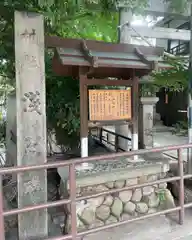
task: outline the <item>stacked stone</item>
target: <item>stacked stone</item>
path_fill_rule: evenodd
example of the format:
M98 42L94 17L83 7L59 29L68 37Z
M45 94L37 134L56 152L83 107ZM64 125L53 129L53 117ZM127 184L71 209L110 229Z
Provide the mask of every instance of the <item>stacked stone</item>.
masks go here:
M171 207L174 207L174 201L167 187L167 183L162 184L144 187L131 190L127 190L117 193L105 196L101 196L96 198L92 198L82 202L77 202L77 223L78 231L80 231L114 223L120 221L131 219L144 214L149 214L157 212L162 206L162 201L160 198L159 192L164 192L164 202L171 201ZM93 194L100 192L106 191L110 189L116 189L138 184L155 181L159 178L157 174L152 176L145 176L141 178L127 179L129 180L121 181L109 182L104 184L91 186L78 189L79 195L83 196ZM66 231L70 233L71 225L71 217L69 214L67 221Z

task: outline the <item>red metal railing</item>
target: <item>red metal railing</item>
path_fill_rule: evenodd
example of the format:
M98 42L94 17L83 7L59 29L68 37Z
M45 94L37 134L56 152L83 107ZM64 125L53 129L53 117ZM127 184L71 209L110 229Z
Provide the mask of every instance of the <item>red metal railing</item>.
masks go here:
M100 156L96 156L85 158L81 158L53 163L47 163L42 165L34 166L25 166L19 167L1 168L0 171L0 239L5 240L4 225L4 217L16 214L18 214L40 209L53 207L66 204L71 204L71 234L52 238L48 238L47 240L65 240L69 239L76 240L78 236L79 238L89 234L103 230L122 225L128 223L163 214L179 211L179 223L183 225L184 219L185 208L192 207L192 203L184 204L184 179L192 178L192 174L184 175L182 156L182 149L192 148L192 144L187 144L185 145L169 146L158 148L118 153ZM107 160L116 159L120 157L131 157L131 156L157 152L161 153L170 150L178 150L178 176L170 178L163 179L156 181L140 184L129 186L119 189L114 189L107 191L95 194L88 196L76 197L76 180L75 165L80 164L84 162L89 162L103 160ZM169 209L155 213L124 221L92 229L82 232L77 232L76 211L76 201L79 201L92 198L114 193L119 192L126 190L143 187L166 182L171 182L174 181L179 181L180 185L179 196L179 206ZM29 171L47 169L60 167L69 166L69 171L70 195L69 199L66 199L44 204L26 207L21 209L16 209L8 211L3 211L2 181L2 174L17 174L21 172L25 172Z

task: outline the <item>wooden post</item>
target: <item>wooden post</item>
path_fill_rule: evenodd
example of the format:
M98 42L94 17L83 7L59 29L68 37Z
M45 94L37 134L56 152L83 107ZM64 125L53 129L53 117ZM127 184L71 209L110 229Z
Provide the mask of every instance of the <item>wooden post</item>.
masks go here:
M45 100L45 79L44 56L44 23L43 16L38 14L32 13L21 12L15 11L15 51L16 83L16 90L17 134L17 165L39 165L47 162L46 152L46 123ZM20 208L31 205L36 205L47 201L47 170L41 170L39 171L28 172L18 174L18 207ZM42 210L34 211L21 214L18 217L19 239L24 240L35 238L39 239L48 236L47 209Z
M138 78L134 76L133 78L132 95L132 127L132 150L138 150L138 115L139 107L138 103L139 99L138 84ZM134 160L138 159L137 158L137 156L134 156Z
M80 69L79 77L80 95L80 135L81 153L81 157L88 157L88 96L86 80L86 73L85 69ZM84 169L90 167L90 164L86 163L84 163L80 166Z

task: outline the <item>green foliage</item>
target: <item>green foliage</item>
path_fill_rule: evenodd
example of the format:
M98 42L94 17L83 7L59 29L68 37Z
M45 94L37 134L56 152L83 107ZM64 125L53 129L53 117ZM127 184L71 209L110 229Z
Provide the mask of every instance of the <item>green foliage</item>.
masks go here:
M144 96L153 96L162 88L163 88L168 91L176 92L180 92L185 90L188 89L188 83L190 75L188 68L188 60L186 61L182 59L178 58L176 59L165 59L165 62L170 65L170 68L162 69L155 71L152 72L150 76L148 76L148 79L149 83L142 84L141 91L141 95Z
M161 204L162 203L166 200L165 194L165 190L163 189L159 191L157 192L159 193L157 193Z
M62 26L59 31L59 34L63 36L63 37L72 38L77 38L95 40L109 42L116 42L117 40L117 31L118 19L118 15L117 13L104 15L101 13L92 13L91 16L86 16L82 19L74 19L76 20L66 22L65 26Z
M50 132L54 131L56 134L58 144L64 149L64 147L69 147L73 148L77 143L77 139L79 139L79 135L80 121L79 123L80 116L79 105L80 107L79 100L79 81L70 77L59 77L54 74L52 70L51 54L46 54L46 87L46 99L47 127Z
M174 128L172 132L174 134L181 136L187 136L188 130L188 122L186 121L179 121L173 126Z
M170 68L154 71L151 75L154 79L154 83L156 86L156 87L160 88L162 87L170 91L175 91L179 92L182 91L188 87L189 72L187 64L185 61L177 59L176 60L170 59L167 61L170 65Z
M78 7L72 0L66 1L39 1L39 2L31 0L25 1L10 1L6 2L0 0L0 74L7 83L9 82L13 87L15 86L14 67L14 47L13 30L14 10L19 10L34 11L43 13L45 17L45 34L52 34L70 38L79 38L99 40L110 42L117 42L117 33L118 15L117 13L109 14L110 13L105 14L102 12L92 12L85 6ZM51 60L51 56L48 52L45 57L46 65L46 94L47 126L49 132L56 132L57 142L64 148L69 147L73 148L79 138L80 121L79 112L79 82L69 77L68 78L55 76L52 71Z
M1 120L0 123L0 148L4 147L5 146L6 138L6 122ZM0 156L1 158L1 153Z
M54 35L58 35L63 37L78 38L101 40L108 42L116 42L117 38L118 12L110 12L111 9L115 9L118 4L119 0L32 0L0 0L0 74L9 86L15 86L14 55L14 10L25 11L35 11L43 14L45 18L45 34ZM47 102L47 126L50 131L56 130L58 143L65 146L67 142L72 146L74 145L79 135L79 90L78 81L73 79L70 77L66 78L55 76L51 70L50 54L46 54L46 80ZM127 8L131 9L135 12L141 12L148 2L147 0L127 0ZM156 78L162 78L165 73L161 72L162 73L155 74Z

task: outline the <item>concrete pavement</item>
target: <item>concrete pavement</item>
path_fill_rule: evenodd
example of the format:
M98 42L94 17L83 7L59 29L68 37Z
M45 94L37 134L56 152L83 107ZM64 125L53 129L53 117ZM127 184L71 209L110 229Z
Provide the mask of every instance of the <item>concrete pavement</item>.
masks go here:
M100 239L111 240L164 240L192 240L192 210L188 209L186 212L185 221L184 225L180 225L175 221L178 220L178 214L172 214L168 216L162 216L150 218L148 220L144 220L137 222L118 227L108 230L93 234L86 237L82 240L96 240Z

